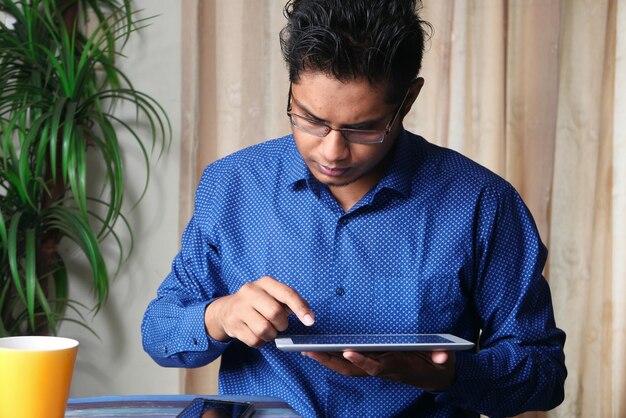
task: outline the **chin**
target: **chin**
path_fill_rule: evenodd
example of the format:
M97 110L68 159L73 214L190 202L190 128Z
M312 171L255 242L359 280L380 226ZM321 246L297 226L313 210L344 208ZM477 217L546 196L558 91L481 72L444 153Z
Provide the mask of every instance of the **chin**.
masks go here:
M329 181L322 181L325 185L331 188L336 187L343 187L351 185L353 183L359 179L357 178L342 179L338 179L334 178L336 179L332 179Z

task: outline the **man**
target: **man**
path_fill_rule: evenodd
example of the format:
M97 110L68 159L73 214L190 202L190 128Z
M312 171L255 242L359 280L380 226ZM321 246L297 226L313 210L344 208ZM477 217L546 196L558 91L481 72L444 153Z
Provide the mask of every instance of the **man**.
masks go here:
M207 364L221 355L220 393L280 396L305 416L427 416L438 417L518 414L527 410L550 409L562 402L565 373L563 347L565 336L554 324L550 293L542 272L547 255L529 212L514 189L502 179L455 152L438 147L403 129L402 121L418 96L424 80L419 77L426 25L417 14L415 0L290 0L285 9L288 22L280 37L291 81L287 110L294 134L240 151L208 166L198 186L194 213L182 238L182 248L145 315L142 331L145 350L162 366L195 367ZM279 351L272 341L278 334L309 334L399 333L451 333L477 343L477 349L465 352L293 353Z

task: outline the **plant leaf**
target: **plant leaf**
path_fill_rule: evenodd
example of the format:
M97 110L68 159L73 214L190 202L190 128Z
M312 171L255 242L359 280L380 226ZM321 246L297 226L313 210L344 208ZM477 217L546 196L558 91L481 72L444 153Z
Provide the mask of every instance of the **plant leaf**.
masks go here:
M12 216L8 232L7 248L8 252L9 264L11 275L16 291L23 302L26 303L26 297L24 288L22 284L19 272L19 255L18 247L20 244L19 229L22 213L18 212Z
M28 314L29 319L32 331L36 330L35 322L35 293L38 283L36 269L36 254L37 250L36 245L36 232L34 228L26 229L25 240L25 283Z

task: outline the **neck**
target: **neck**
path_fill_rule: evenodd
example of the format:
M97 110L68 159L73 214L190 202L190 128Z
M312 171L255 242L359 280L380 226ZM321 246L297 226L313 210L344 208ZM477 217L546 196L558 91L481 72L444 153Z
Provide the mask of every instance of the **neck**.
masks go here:
M371 190L376 187L381 180L387 169L393 157L395 146L380 163L377 167L352 183L339 186L329 186L330 192L345 212L347 212Z

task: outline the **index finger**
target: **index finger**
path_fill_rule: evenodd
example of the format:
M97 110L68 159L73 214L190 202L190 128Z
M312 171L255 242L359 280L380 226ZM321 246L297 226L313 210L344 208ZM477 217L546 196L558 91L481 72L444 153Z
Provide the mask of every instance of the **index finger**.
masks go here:
M314 324L314 314L310 308L308 302L301 297L295 290L285 284L278 281L270 277L264 277L257 282L267 293L278 301L284 304L290 311L294 313L305 326L310 326Z

